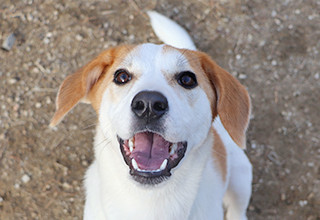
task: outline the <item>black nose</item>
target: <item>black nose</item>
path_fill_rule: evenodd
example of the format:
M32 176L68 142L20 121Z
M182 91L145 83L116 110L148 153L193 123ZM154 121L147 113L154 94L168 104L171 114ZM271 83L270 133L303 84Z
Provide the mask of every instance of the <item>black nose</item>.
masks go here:
M142 119L149 121L159 119L167 110L168 112L168 102L165 96L158 92L152 91L142 91L136 95L132 101L131 106L132 111L136 114L135 115Z

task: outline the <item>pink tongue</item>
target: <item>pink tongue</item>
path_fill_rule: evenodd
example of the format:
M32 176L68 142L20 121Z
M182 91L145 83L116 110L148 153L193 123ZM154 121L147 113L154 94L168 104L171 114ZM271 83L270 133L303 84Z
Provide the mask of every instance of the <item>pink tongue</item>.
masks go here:
M155 170L159 169L161 165L164 160L165 159L169 158L169 150L170 142L166 141L163 137L157 134L152 133L148 132L143 132L145 133L139 133L135 135L135 147L131 154L132 156L136 161L140 169L145 170Z

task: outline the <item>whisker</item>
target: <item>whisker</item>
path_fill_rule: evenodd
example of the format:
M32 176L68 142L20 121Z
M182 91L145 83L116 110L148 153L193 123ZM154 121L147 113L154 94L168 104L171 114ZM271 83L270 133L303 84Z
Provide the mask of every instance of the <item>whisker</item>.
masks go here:
M220 156L224 158L228 158L226 156L219 152L213 149L212 150Z
M98 123L94 123L87 126L81 129L84 130L85 130L94 126L98 125L100 123L96 122Z
M189 60L188 59L184 59L186 60L181 64L184 64L186 62L193 62L197 60L199 60L203 57L198 56L194 58Z

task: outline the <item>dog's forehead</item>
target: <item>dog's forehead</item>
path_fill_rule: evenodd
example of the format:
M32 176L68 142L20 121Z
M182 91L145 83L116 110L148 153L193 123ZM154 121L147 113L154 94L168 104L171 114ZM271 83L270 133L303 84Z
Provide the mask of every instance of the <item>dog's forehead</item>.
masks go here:
M190 67L185 56L178 50L170 46L166 45L157 45L149 43L147 44L143 44L138 46L129 53L125 58L122 64L128 71L138 75L143 74L152 74L154 77L157 73L170 74L176 73L183 70L190 70Z

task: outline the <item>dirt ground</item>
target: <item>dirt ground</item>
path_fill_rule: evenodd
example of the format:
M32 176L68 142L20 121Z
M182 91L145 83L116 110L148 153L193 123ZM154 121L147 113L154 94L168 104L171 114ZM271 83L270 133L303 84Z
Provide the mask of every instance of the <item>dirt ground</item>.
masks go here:
M254 167L253 192L248 214L249 220L320 220L320 112L320 0L314 0L222 0L218 1L200 0L160 0L156 1L134 0L124 1L20 0L0 0L0 45L11 32L17 36L15 44L11 51L0 50L0 219L82 219L84 196L82 183L84 172L93 159L92 142L96 117L90 106L83 104L77 105L53 131L47 127L55 109L54 102L58 88L65 77L75 71L104 49L115 45L150 42L160 43L153 33L144 11L152 9L167 15L187 29L199 49L211 55L217 63L238 78L247 88L251 95L253 106L252 120L248 131L247 152Z

